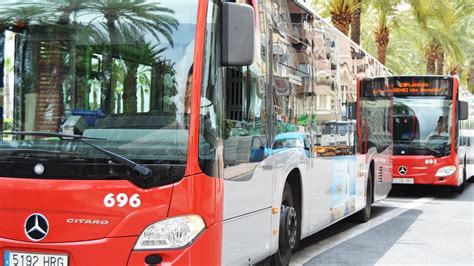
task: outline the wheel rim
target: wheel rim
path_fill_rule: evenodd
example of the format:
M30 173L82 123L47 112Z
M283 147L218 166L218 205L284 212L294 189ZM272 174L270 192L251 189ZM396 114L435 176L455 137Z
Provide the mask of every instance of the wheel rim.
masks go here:
M289 252L291 255L291 250L295 248L297 240L298 224L296 208L283 204L281 207L280 222L280 226L279 251L282 256L286 256Z
M291 207L289 207L286 226L287 238L288 246L291 250L295 247L297 234L297 214L295 208Z

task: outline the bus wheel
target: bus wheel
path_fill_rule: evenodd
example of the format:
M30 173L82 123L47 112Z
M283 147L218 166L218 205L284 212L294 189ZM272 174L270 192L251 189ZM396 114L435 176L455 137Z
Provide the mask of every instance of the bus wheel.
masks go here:
M279 245L277 253L273 255L272 261L272 265L288 265L291 257L292 251L295 247L299 237L298 230L299 226L298 221L297 209L293 198L292 191L290 185L286 182L284 189L280 213L279 243Z
M373 188L372 171L369 171L367 182L366 199L366 204L365 208L359 211L353 216L353 220L360 223L364 223L368 221L370 219L371 213L371 206L373 202Z

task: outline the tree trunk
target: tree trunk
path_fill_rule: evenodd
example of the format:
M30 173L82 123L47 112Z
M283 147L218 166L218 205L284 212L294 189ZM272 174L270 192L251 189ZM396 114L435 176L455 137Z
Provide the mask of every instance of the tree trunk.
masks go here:
M115 103L117 107L117 113L121 113L123 111L122 104L122 95L120 93L113 91L115 92L113 92L117 100L116 99L116 104L114 101L114 105Z
M111 104L114 97L112 77L113 69L113 61L114 55L118 57L116 48L117 42L117 31L115 25L116 17L111 15L105 15L107 27L109 35L110 43L110 48L106 50L105 54L103 57L103 63L104 87L102 90L101 105L101 109L106 113L114 113L115 105Z
M427 63L426 70L426 74L430 75L434 75L436 72L436 62L439 57L439 52L441 48L439 44L435 41L431 41L425 49L425 58Z
M474 92L474 59L471 59L470 63L470 67L468 81L468 89L471 91L469 92Z
M442 48L441 48L438 54L437 63L437 75L443 75L444 71L444 52Z
M384 46L377 46L377 50L378 60L381 64L385 64L386 56L386 48L388 47Z
M435 72L436 68L435 61L433 60L428 60L427 63L426 74L431 75L433 75Z
M355 11L353 15L351 26L351 38L355 43L359 45L360 43L360 36L361 32L360 28L361 24L361 6L362 0L355 0L353 1L357 4L359 4L359 6Z
M141 97L140 102L141 110L139 110L143 113L145 109L144 106L145 101L144 100L145 95L143 85L140 85L140 97L141 95L140 99Z
M137 113L137 76L138 64L134 63L127 63L127 73L125 77L124 84L123 96L122 96L124 104L124 113L128 113L130 114Z
M103 54L103 76L104 76L102 92L101 103L101 108L106 114L110 114L114 113L114 107L116 106L112 106L111 101L111 92L113 91L112 86L112 69L113 59L112 52L110 50Z
M351 23L352 19L351 14L347 14L345 13L343 14L330 14L332 15L331 20L334 26L345 35L347 36L348 34L349 26Z
M378 59L382 64L385 64L386 55L386 51L388 46L389 40L390 31L388 27L386 25L382 25L378 27L380 28L375 32L375 38L377 47L377 51Z
M63 25L68 25L70 22L70 17L73 11L74 11L74 7L73 6L69 6L65 8L64 8L62 13L57 22L58 24Z

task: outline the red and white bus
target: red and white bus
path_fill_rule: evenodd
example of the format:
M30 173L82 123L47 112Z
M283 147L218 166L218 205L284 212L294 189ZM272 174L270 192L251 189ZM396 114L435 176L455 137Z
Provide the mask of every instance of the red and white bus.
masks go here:
M445 76L399 76L391 78L390 84L393 91L394 105L394 145L393 168L393 182L403 184L426 184L450 186L461 192L468 177L465 169L466 153L459 141L460 137L461 121L466 120L468 116L467 102L460 101L459 88L459 81L457 77Z
M217 0L69 1L3 0L0 4L1 111L0 174L0 262L6 265L170 265L212 265L253 264L266 259L276 264L286 265L300 240L352 214L364 222L369 218L371 203L387 196L390 189L391 122L390 97L383 93L385 78L356 82L361 79L388 75L388 70L347 38L312 12L304 2L288 0L222 2ZM330 121L351 124L349 148L343 153L324 152L315 130ZM364 93L364 86L377 87L377 93Z
M465 170L466 179L472 178L474 175L474 95L463 87L460 87L460 92L459 99L468 103L469 113L468 118L460 123L459 155L459 161Z

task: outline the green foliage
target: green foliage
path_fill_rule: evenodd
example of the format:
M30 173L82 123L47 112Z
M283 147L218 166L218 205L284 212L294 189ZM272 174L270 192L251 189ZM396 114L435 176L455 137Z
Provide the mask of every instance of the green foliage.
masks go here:
M232 130L235 126L235 122L231 120L226 119L225 121L224 119L224 139L228 139L231 135Z
M333 0L331 1L326 3L326 7L329 13L332 14L339 14L344 13L353 14L356 9L360 7L360 3L356 3L355 1L351 0Z
M390 30L390 41L387 48L386 57L386 64L393 73L404 75L426 74L426 49L431 42L436 41L440 43L445 53L445 75L449 70L458 69L462 83L471 90L474 90L474 84L468 85L468 72L473 66L468 63L474 59L474 1L470 0L399 0L395 1L385 0L364 0L362 5L361 26L361 46L375 57L377 52L374 30L380 27L381 22L386 22ZM314 0L313 5L316 11L324 18L330 18L329 10L323 8L330 0Z
M13 119L11 118L4 118L3 121L3 131L11 131L13 128Z

